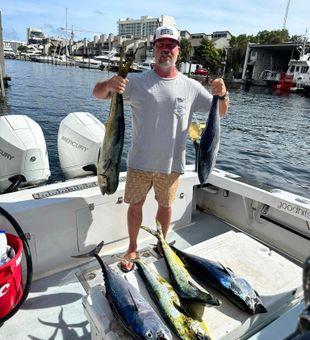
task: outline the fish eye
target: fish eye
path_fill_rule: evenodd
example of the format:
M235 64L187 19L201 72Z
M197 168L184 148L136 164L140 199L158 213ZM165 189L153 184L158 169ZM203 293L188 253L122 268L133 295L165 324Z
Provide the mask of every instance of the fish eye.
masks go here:
M147 330L149 331L146 331L145 336L146 339L152 339L153 338L153 334L151 330Z

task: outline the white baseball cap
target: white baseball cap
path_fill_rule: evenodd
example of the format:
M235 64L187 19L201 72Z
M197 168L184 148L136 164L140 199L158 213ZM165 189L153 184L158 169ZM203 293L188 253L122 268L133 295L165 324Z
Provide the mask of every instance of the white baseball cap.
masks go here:
M179 32L175 27L171 26L160 26L162 27L158 27L155 32L153 42L157 41L157 40L166 38L167 39L171 39L177 41L179 44Z

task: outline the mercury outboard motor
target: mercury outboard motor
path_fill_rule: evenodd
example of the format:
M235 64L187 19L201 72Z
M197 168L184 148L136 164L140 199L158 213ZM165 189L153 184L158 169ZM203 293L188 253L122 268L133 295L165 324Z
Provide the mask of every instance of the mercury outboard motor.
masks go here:
M60 164L65 177L67 179L92 175L96 175L96 166L98 154L105 132L105 125L88 112L74 112L67 115L62 121L59 127L58 136L58 151Z
M20 187L31 185L39 185L45 183L48 179L50 175L50 171L46 143L41 127L35 121L24 115L8 115L4 116L0 116L0 193L6 193L15 191Z

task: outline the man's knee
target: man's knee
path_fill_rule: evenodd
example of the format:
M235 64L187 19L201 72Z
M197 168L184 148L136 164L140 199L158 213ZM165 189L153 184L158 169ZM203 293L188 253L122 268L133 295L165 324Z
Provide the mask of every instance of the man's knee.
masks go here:
M131 203L129 206L129 210L134 211L132 212L137 212L141 211L144 203L144 200L136 203Z

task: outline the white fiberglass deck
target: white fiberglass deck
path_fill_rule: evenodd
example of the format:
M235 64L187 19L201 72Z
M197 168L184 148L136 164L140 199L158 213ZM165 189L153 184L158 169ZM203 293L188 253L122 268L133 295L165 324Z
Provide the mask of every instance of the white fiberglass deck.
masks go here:
M237 339L249 329L259 328L261 323L267 323L276 317L296 299L300 298L301 286L301 268L291 263L252 240L246 241L248 237L243 234L232 232L228 225L209 215L202 213L196 213L193 217L193 224L170 232L168 236L168 241L176 240L176 246L182 249L188 249L193 252L221 260L223 264L229 265L247 278L259 292L270 313L251 317L240 311L223 298L223 305L216 308L212 307L205 310L204 317L214 339ZM33 282L31 291L25 303L15 316L4 324L0 329L1 339L91 339L91 327L96 327L96 334L92 333L94 338L102 339L102 334L95 314L100 317L98 309L92 307L91 296L85 297L89 292L92 294L100 289L97 285L102 283L102 276L96 259L86 264ZM281 339L293 330L292 323L286 322L280 329L277 339ZM161 258L155 265L162 274L166 275L164 262ZM132 272L127 275L136 285L138 274ZM117 256L103 258L110 263L117 263ZM237 255L245 252L250 254L245 262ZM156 260L154 251L146 251L150 256L147 261ZM149 241L140 244L140 250L145 250L149 245ZM270 333L267 337L259 336L260 340L270 340ZM266 264L271 257L273 259L270 266ZM207 240L208 246L200 247ZM242 245L242 250L237 248L238 243ZM250 246L246 249L252 242L257 248ZM148 298L146 291L142 289L143 293ZM117 250L118 254L126 249ZM127 333L123 338L129 339ZM99 302L99 308L104 307ZM240 243L240 236L244 241ZM82 300L86 309L84 311Z

